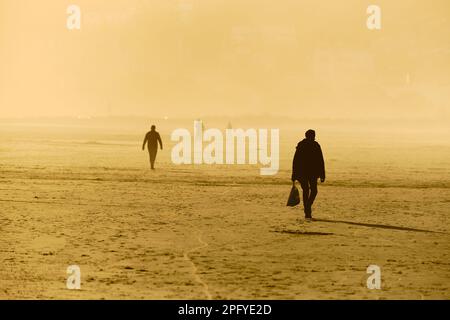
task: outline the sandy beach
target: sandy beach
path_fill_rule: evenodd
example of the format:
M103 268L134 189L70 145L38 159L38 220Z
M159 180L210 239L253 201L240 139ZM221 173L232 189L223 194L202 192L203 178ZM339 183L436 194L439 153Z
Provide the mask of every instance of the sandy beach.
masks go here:
M149 171L147 155L139 150L139 143L100 141L29 138L8 138L4 135L0 151L0 299L446 299L450 298L450 227L449 220L450 186L448 171L449 148L412 146L392 149L342 144L324 147L329 175L325 184L319 185L319 194L312 213L316 221L305 222L301 207L291 208L285 206L289 190L291 150L286 148L279 175L262 178L255 166L175 166L170 163L169 151L161 152L156 172ZM367 267L372 264L380 266L382 274L382 290L369 290L366 285ZM81 290L67 290L66 285L68 265L78 265L81 269ZM346 158L347 150L356 148L360 157ZM410 158L410 162L400 165L398 161ZM381 160L367 159L367 153ZM436 158L436 153L448 156ZM427 154L421 158L413 155Z
M348 1L103 0L57 1L0 0L0 300L37 299L170 299L300 299L450 299L450 0ZM310 186L312 200L316 194L314 177L324 178L312 209L313 221L306 220L302 201L297 207L287 207L293 177ZM80 288L75 275L67 270L80 270ZM310 202L305 191L306 214ZM156 170L149 169L156 157Z

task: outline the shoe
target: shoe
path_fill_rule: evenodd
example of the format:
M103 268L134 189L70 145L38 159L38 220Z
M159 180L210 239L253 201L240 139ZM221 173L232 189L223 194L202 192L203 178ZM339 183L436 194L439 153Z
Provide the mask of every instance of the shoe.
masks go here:
M304 210L305 216L306 218L310 218L311 217L312 209L311 211L311 206L305 206Z
M310 217L307 217L305 218L306 222L311 222L314 220Z

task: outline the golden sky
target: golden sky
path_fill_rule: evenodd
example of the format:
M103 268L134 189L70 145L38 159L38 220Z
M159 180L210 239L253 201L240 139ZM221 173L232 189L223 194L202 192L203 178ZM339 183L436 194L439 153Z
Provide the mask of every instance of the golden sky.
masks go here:
M450 0L380 0L374 1L352 0L339 1L331 0L183 0L0 0L0 117L43 116L145 115L194 118L205 115L228 115L267 114L298 117L391 117L412 116L445 117L450 115ZM370 4L380 5L382 12L382 30L368 30L366 26L367 8ZM69 31L66 26L68 4L80 5L82 15L81 30Z

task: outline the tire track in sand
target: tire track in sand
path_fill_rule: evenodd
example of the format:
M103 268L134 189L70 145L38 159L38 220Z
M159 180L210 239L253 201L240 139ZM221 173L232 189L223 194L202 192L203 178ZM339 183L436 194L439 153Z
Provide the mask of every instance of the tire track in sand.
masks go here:
M183 256L185 260L191 264L192 266L192 274L196 282L197 282L202 285L204 292L207 297L208 300L212 300L212 296L210 292L209 291L209 287L207 283L202 280L198 273L198 269L196 265L189 256L190 253L206 248L209 244L205 242L202 240L200 235L197 235L197 239L201 246L196 247L184 252Z

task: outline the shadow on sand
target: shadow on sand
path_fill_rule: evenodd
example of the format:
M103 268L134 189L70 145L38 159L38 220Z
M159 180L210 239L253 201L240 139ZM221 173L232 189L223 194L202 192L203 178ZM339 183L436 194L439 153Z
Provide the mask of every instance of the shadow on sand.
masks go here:
M394 230L411 231L429 233L437 233L446 234L445 232L433 231L428 230L411 228L395 226L378 224L360 223L348 221L335 220L319 219L315 219L313 220L318 222L337 223L341 223L351 225L361 226L374 228L389 229Z
M283 233L296 235L311 236L323 235L324 236L329 235L333 235L333 233L317 232L310 232L295 230L276 230L272 232L281 233Z

